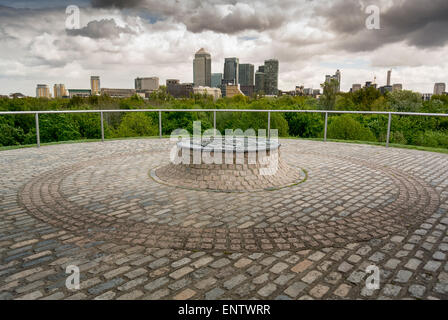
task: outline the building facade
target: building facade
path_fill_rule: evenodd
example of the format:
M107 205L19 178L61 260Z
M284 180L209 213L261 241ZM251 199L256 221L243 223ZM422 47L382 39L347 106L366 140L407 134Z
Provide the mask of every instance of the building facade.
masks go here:
M203 94L212 96L214 100L221 98L221 89L217 88L207 87L194 87L193 90L194 94Z
M332 79L337 81L337 86L336 91L339 92L340 92L341 84L341 71L338 69L334 75L326 75L325 80L326 83L330 83Z
M257 71L255 74L255 93L260 94L265 94L265 73L263 72Z
M211 76L211 87L216 88L220 88L222 83L223 75L222 73L212 73Z
M270 59L265 61L264 65L265 81L264 87L264 91L266 95L278 95L278 85L279 65L279 61L275 59Z
M252 64L239 64L239 69L238 71L239 75L238 82L241 86L254 86L255 82L254 77L254 65Z
M243 95L239 88L239 85L233 85L227 84L226 86L225 84L226 97L228 97L230 98L237 95Z
M353 84L351 90L351 92L355 92L360 90L362 89L362 85L360 84Z
M190 95L194 93L193 87L195 86L191 83L180 83L180 81L176 79L167 79L166 81L167 93L174 97L175 98L186 98L190 97Z
M101 91L100 81L100 77L98 76L91 76L90 80L91 88L91 94L94 95L99 95Z
M398 91L402 91L403 89L403 88L402 84L393 84L392 89L393 92Z
M78 97L87 97L91 96L91 90L89 89L68 89L68 93L70 98L77 96Z
M443 95L446 91L446 84L444 83L436 83L434 86L434 95Z
M196 52L195 57L193 61L193 80L194 86L202 86L211 87L211 55L202 48Z
M120 98L127 98L131 97L136 94L136 90L132 89L128 89L110 88L101 88L101 95L106 95L111 97Z
M224 69L224 75L223 79L226 81L233 81L234 84L237 85L239 80L239 59L234 57L232 58L225 58Z
M68 96L68 94L66 88L64 84L55 84L53 88L54 90L54 98L60 98Z
M51 95L50 90L48 85L44 84L38 84L36 90L36 97L39 98L51 98Z
M240 85L240 89L242 93L246 96L250 97L254 95L255 91L255 87L254 85L250 85L244 86L246 85Z
M139 77L135 79L135 90L138 92L150 92L157 91L159 88L159 78L157 77L147 77L141 78Z

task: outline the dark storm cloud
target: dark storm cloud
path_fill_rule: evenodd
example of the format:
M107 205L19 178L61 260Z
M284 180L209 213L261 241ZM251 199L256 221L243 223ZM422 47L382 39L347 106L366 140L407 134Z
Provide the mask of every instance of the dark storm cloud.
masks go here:
M255 1L243 1L213 0L209 1L191 0L166 0L162 2L158 0L136 0L130 1L108 0L92 0L92 6L99 8L108 8L112 7L134 9L148 12L161 18L174 20L172 21L183 23L190 32L199 33L205 31L210 31L227 34L233 34L241 31L250 30L262 31L276 29L289 21L285 17L290 13L287 9L294 3L289 0L270 3L259 3L255 4Z
M122 9L125 8L132 8L137 7L145 2L144 0L92 0L91 2L93 7L98 8L109 8L114 7Z
M91 38L95 39L106 38L110 39L119 37L120 33L127 33L134 34L135 32L128 27L121 27L117 25L114 19L104 19L98 20L91 21L84 27L79 29L67 30L67 34L73 36L82 36Z
M324 17L326 21L325 26L328 30L336 34L335 47L353 52L374 50L386 44L404 41L410 45L423 48L445 45L448 41L448 0L441 0L422 1L418 0L406 0L400 3L395 3L389 9L381 9L381 30L366 30L365 21L368 16L364 11L366 6L372 4L379 4L379 1L371 1L345 0L338 1L331 6L319 6L315 12L317 16Z

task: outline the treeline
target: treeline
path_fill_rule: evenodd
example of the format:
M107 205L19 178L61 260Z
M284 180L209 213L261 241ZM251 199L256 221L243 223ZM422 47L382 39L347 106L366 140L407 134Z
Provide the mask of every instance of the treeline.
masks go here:
M276 98L234 96L233 98L224 98L214 101L210 96L194 95L187 99L173 99L163 88L157 92L153 93L148 101L136 96L125 99L110 98L106 96L83 98L75 97L71 99L39 99L35 98L13 99L1 98L0 103L0 111L71 110L94 109L108 110L113 109L161 108L184 109L242 109L327 110L396 111L403 112L448 113L448 96L433 96L430 101L422 101L420 94L409 91L399 91L383 95L375 88L368 88L352 93L336 93L328 92L321 98L283 96ZM391 143L404 144L440 148L448 148L448 117L393 116L391 131ZM39 116L41 143L50 142L101 138L100 115L93 113L77 113L73 114L43 114ZM329 115L327 138L332 139L385 142L388 115L351 115ZM158 112L123 113L105 113L105 138L149 136L158 136ZM315 113L271 113L271 129L278 129L280 137L322 138L324 133L324 115ZM33 115L0 115L0 146L34 144L36 140L35 121ZM225 129L267 129L267 113L217 112L217 129L224 133ZM163 135L170 135L176 128L183 128L192 132L192 121L201 121L203 130L213 127L213 112L171 112L162 114Z

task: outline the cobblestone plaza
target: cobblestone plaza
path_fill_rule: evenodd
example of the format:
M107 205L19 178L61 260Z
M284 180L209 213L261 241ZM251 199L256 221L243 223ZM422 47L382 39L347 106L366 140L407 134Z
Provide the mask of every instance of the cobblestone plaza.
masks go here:
M174 178L166 185L151 177L151 170L168 164L173 143L166 139L137 139L91 143L65 144L0 152L0 299L408 299L448 299L448 154L363 145L295 140L281 140L283 161L300 172L301 183L275 190L228 193L176 187ZM66 287L67 265L77 265L80 270L80 290L70 290ZM366 288L367 266L376 265L380 271L380 288L376 290Z

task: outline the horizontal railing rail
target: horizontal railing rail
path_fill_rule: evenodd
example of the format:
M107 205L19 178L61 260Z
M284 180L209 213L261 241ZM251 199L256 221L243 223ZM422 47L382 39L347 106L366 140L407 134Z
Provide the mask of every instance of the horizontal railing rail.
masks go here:
M271 113L316 113L325 114L324 133L324 141L328 141L327 140L328 114L353 114L376 115L388 115L388 121L386 141L386 147L389 147L390 136L392 117L393 115L402 116L444 117L448 117L448 114L438 113L424 113L402 112L374 111L351 111L329 110L282 110L278 109L274 110L260 109L110 109L106 110L58 110L26 111L0 111L0 115L25 115L30 114L35 115L36 129L36 139L37 147L40 147L39 118L39 114L57 114L90 113L100 113L101 129L101 138L104 143L104 113L138 112L158 112L159 116L159 136L162 137L162 112L213 112L213 125L216 130L216 112L251 112L268 113L267 130L268 128L268 136L270 135Z

